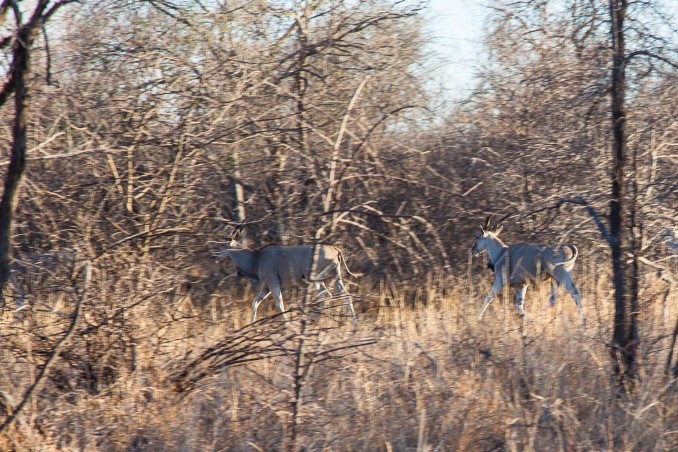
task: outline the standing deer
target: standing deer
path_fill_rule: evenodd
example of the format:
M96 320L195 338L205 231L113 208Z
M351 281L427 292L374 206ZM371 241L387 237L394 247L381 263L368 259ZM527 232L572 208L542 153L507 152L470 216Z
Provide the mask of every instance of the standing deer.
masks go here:
M480 319L495 295L500 292L507 283L512 287L517 288L515 299L516 308L522 317L525 313L523 308L526 291L530 282L537 283L547 279L551 279L551 294L549 298L549 305L553 305L556 299L557 286L564 285L574 300L578 308L580 317L583 318L580 292L576 287L572 278L572 271L579 252L574 245L566 244L556 246L521 243L517 243L507 247L498 237L504 226L490 227L491 215L486 221L472 248L472 253L476 256L487 250L489 260L488 265L495 273L495 281L479 312L478 317Z
M345 295L345 302L355 323L356 317L352 302L352 298L344 286L341 274L341 262L349 273L353 275L348 268L340 248L326 244L318 244L316 249L317 255L317 273L315 279L311 279L311 271L314 249L312 245L289 246L275 245L269 245L257 250L249 250L238 240L243 236L242 227L239 227L232 235L230 244L220 250L212 259L217 262L229 257L235 264L239 275L255 280L259 283L259 292L252 303L252 323L256 318L257 310L260 304L272 292L277 308L287 320L283 302L282 289L294 285L301 285L304 281L308 284L312 282L319 293L325 292L330 295L324 281L334 274L335 288L338 293Z

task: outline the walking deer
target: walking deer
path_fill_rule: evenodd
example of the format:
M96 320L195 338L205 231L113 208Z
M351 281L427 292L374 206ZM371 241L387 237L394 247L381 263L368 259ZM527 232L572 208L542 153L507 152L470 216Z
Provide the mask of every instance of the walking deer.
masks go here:
M257 250L250 250L239 241L243 234L242 228L238 228L232 235L230 244L220 250L212 259L217 262L229 257L235 264L239 275L255 280L259 283L259 291L252 303L252 323L256 318L257 310L260 304L272 292L277 308L287 320L281 289L296 285L313 283L319 293L325 292L331 296L324 281L333 276L337 293L344 295L345 303L355 323L356 317L352 302L352 297L345 288L341 273L341 263L351 275L341 250L333 245L323 244L317 244L317 273L313 279L311 273L314 249L312 245L289 246L275 245L269 245Z
M484 251L488 253L489 260L488 265L495 273L494 283L479 312L478 317L480 319L494 297L507 284L517 289L515 300L516 307L521 317L525 314L523 306L526 292L530 282L537 283L547 279L551 279L551 294L549 298L549 305L553 305L556 299L557 286L564 285L577 305L581 319L582 316L581 295L572 278L572 272L578 253L577 248L572 244L552 245L546 245L519 243L508 246L497 237L504 226L491 226L491 215L487 219L472 248L472 253L476 256Z

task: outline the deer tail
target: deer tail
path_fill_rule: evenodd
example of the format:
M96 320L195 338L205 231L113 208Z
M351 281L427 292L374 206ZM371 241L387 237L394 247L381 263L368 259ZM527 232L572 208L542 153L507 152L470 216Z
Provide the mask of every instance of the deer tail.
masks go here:
M341 249L337 247L336 248L336 249L338 253L340 261L342 262L344 267L348 273L349 274L354 277L359 277L359 276L351 272L348 266L345 258Z

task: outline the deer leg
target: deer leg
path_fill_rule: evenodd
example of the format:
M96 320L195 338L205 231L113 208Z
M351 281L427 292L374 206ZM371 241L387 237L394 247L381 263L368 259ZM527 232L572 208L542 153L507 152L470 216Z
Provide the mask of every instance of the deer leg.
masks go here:
M252 323L254 322L256 318L257 310L262 301L271 293L266 287L267 286L263 286L258 294L255 298L252 304L252 313L251 317Z
M515 298L515 304L517 309L520 316L524 316L525 314L523 307L524 305L524 301L528 285L529 284L525 284L519 288L516 293Z
M555 302L557 297L557 292L558 286L554 281L550 281L550 295L548 301L549 306L553 306Z
M573 299L578 309L579 318L583 322L585 321L583 313L582 300L581 293L574 283L571 272L567 271L561 267L556 270L555 275L558 283L563 284Z
M563 284L575 302L577 307L581 308L581 294L575 285L573 281L571 273L560 267L555 271L555 275L556 279L559 284Z
M581 292L579 290L575 285L572 279L571 274L568 274L569 278L565 283L566 288L575 302L578 310L578 314L581 321L583 322L585 321L583 311Z
M337 273L337 277L335 285L335 289L338 294L342 294L345 298L344 304L347 306L349 311L352 316L354 325L357 321L357 318L354 309L352 301L352 297L345 287L340 273L339 274L339 270Z
M271 288L271 289L276 305L283 318L288 321L288 317L285 311L282 294L281 289L279 286L275 286Z
M328 289L324 282L320 281L316 281L314 284L315 289L319 296L318 306L319 310L323 310L325 307L325 298L331 298L331 294Z
M322 294L325 293L330 299L332 295L327 287L324 282L319 282L319 281L314 283L315 287L316 290L318 294Z
M582 308L582 299L580 290L576 287L573 281L570 277L566 283L565 284L566 288L575 302L578 308Z
M496 294L500 292L503 286L503 282L499 273L498 273L495 279L495 281L489 293L486 297L479 311L478 316L478 320L481 319L485 311Z

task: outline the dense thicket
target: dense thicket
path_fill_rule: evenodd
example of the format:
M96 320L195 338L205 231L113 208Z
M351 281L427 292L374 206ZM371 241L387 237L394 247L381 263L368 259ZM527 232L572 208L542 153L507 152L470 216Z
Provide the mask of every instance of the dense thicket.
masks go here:
M36 57L29 171L16 241L19 249L48 251L84 241L95 256L121 246L143 258L175 266L203 265L226 222L248 220L250 238L259 243L309 241L321 225L336 220L325 239L341 241L359 266L377 276L423 274L452 261L464 263L474 227L488 212L515 213L511 230L525 239L571 239L590 245L601 240L583 208L570 205L549 209L561 200L582 196L605 215L610 141L607 94L609 57L603 12L582 1L557 8L547 2L533 8L496 9L487 43L489 58L474 96L455 108L444 123L431 127L425 72L424 40L419 5L402 6L379 2L361 2L360 8L328 0L292 6L284 2L252 2L209 8L188 2L171 14L146 3L85 5L63 20L69 27L54 32L48 69L44 52ZM629 109L629 132L643 219L644 246L671 238L675 164L670 145L675 134L675 72L638 64ZM640 49L647 45L643 34L634 41Z
M342 245L352 271L362 273L360 310L365 313L402 296L410 304L436 301L434 282L446 291L467 276L468 253L480 223L490 212L507 218L506 240L574 242L585 265L607 276L608 250L582 199L604 219L608 211L611 149L609 93L611 57L605 5L590 1L497 2L488 19L487 59L478 70L478 85L472 95L444 111L435 110L422 2L332 0L204 2L188 1L83 1L53 18L35 44L31 86L27 172L23 181L13 236L14 260L8 302L11 309L30 305L33 312L57 312L85 299L84 318L52 379L49 397L60 397L74 390L98 395L124 376L150 367L148 355L166 353L173 326L191 316L232 312L236 288L244 286L230 266L218 267L208 261L232 224L245 222L253 245L306 243L316 238ZM659 5L633 4L630 13L627 111L629 195L637 207L634 227L644 273L655 277L641 282L649 301L658 274L671 290L678 242L678 162L675 144L678 137L678 86L673 23ZM28 379L36 356L43 360L70 323L67 316L46 319L29 315L0 336L4 356L16 363L16 375ZM5 172L12 141L11 107L0 106L0 162ZM141 330L136 315L157 319L153 330ZM174 310L189 294L196 311ZM29 335L32 352L28 353L19 332ZM476 259L473 269L480 274L485 264ZM8 56L3 54L1 70L7 72ZM181 330L187 339L200 334Z

